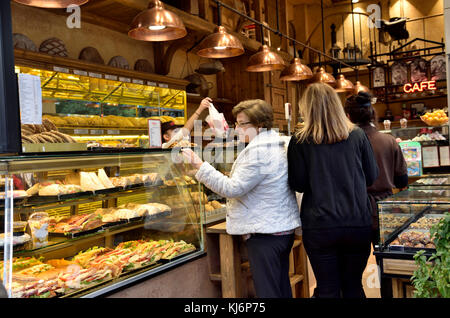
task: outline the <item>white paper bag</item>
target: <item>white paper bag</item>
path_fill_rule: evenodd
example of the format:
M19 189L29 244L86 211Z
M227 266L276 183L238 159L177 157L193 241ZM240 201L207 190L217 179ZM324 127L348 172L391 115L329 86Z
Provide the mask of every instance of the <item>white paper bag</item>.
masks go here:
M209 116L207 116L205 120L213 131L215 136L217 137L226 138L227 132L229 128L228 124L225 119L223 113L219 113L212 103L211 104L209 108Z

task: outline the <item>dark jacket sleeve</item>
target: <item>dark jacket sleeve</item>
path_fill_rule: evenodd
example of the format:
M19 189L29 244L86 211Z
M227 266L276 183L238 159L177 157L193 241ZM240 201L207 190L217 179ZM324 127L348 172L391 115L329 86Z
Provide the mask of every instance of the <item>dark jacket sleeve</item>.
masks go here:
M366 180L366 186L370 186L374 183L378 176L378 169L377 164L370 141L369 141L367 136L363 131L362 136L362 150L361 148L362 156L362 165Z
M399 145L398 145L396 141L393 146L394 148L394 184L396 188L400 188L400 189L405 187L408 185L407 166L406 162L404 158L403 153Z
M295 191L300 192L305 192L306 187L308 183L308 178L307 174L306 163L302 154L300 148L297 143L297 139L294 137L292 137L289 143L287 157L288 155L288 179L290 188Z

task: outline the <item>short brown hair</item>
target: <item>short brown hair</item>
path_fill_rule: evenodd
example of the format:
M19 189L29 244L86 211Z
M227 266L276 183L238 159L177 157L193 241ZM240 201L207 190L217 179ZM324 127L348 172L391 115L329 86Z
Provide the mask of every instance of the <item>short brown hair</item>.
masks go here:
M268 129L271 129L273 125L273 110L270 104L263 100L258 99L249 100L243 101L238 104L233 108L232 113L235 119L239 113L243 112L249 119L252 124L256 127L260 127Z

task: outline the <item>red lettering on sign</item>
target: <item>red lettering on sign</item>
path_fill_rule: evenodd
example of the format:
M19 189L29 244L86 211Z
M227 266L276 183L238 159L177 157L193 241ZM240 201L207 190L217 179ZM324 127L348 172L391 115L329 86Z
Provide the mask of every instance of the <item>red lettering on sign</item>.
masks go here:
M403 88L404 92L408 93L421 92L425 90L436 90L436 82L434 81L423 81L425 82L415 83L413 84L409 83L405 84Z

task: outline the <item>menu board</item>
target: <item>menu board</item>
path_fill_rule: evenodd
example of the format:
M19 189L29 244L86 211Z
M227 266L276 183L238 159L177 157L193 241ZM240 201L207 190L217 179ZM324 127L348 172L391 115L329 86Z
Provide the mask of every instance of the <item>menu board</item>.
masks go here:
M443 166L450 166L450 147L448 146L440 146L439 149L440 165Z
M161 148L162 146L161 131L161 122L162 121L158 120L149 119L148 121L149 141L149 147L152 148Z
M40 77L34 75L19 73L18 76L19 100L21 117L21 124L42 124L42 94Z
M422 150L423 162L423 166L424 168L435 167L439 167L439 159L438 148L437 146L433 146L431 147L423 147Z

